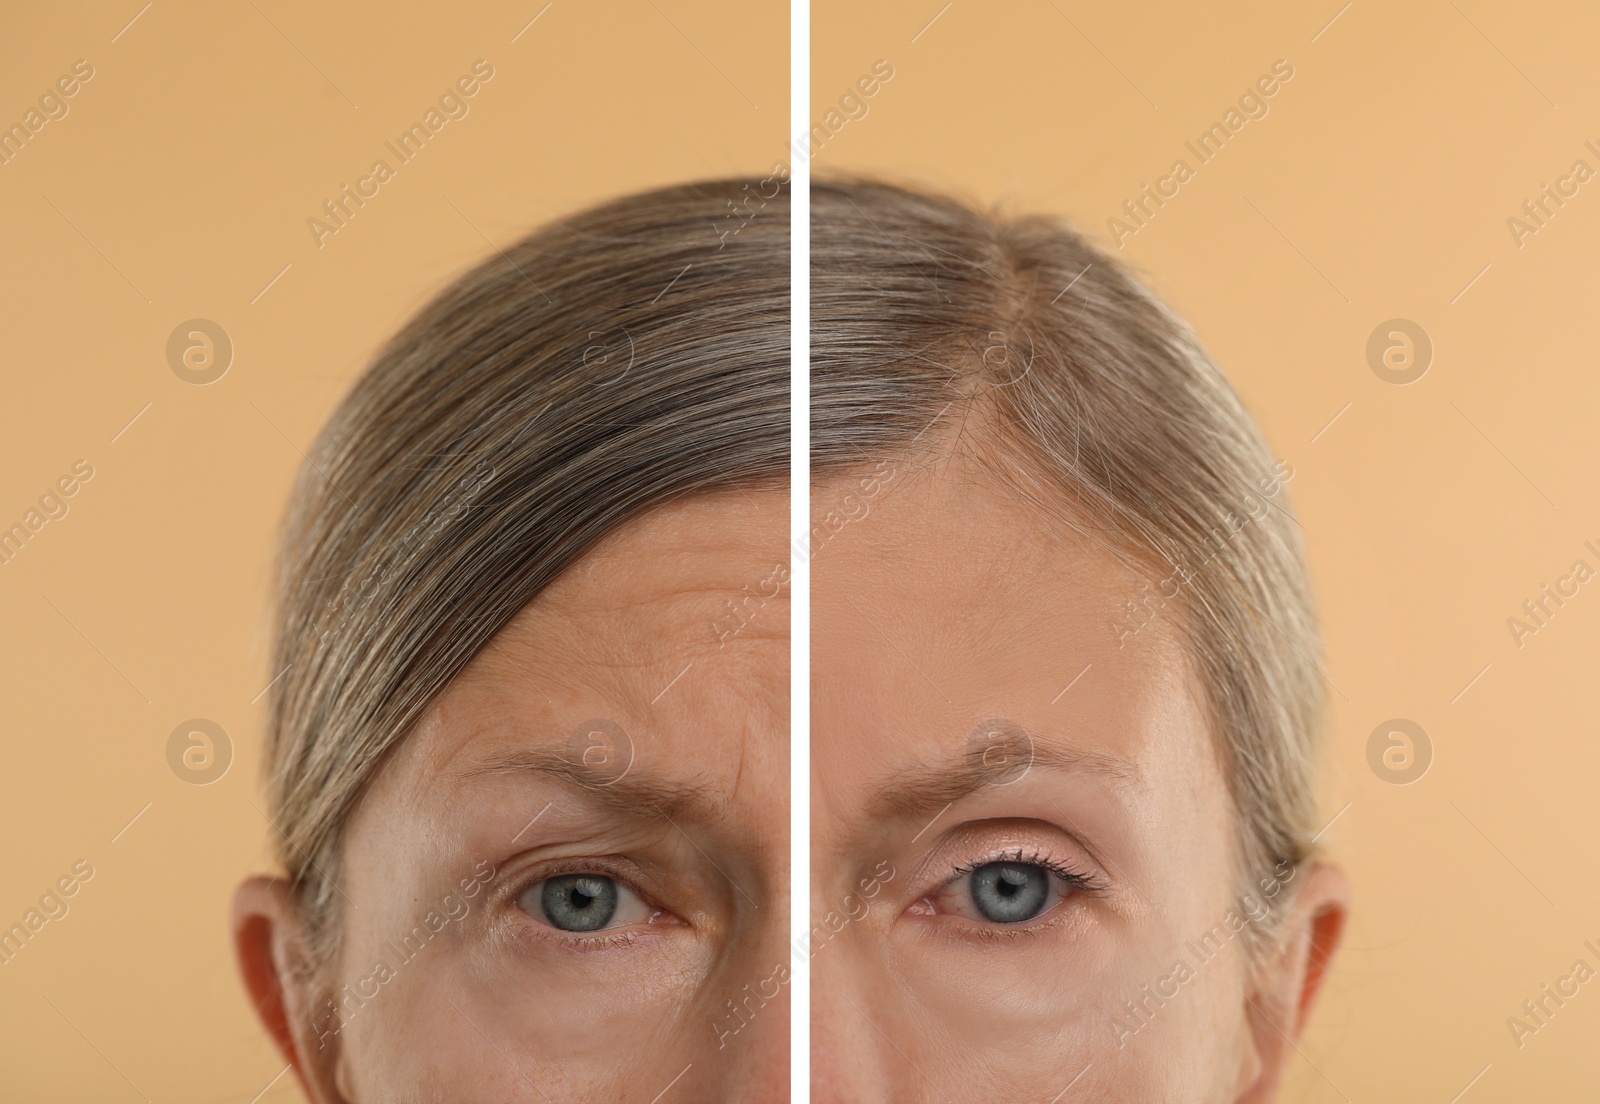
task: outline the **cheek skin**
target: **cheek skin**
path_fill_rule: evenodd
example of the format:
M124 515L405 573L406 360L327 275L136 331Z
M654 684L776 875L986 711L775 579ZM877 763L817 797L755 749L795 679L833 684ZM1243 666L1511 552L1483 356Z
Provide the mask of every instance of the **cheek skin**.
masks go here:
M619 985L602 1010L587 1004L579 1014L563 999L550 999L551 989L570 995L571 985L546 986L525 970L498 968L462 948L441 948L437 958L418 968L404 968L383 994L354 1016L345 1029L349 1069L360 1072L353 1082L355 1100L432 1099L459 1101L542 1101L531 1082L557 1101L633 1099L657 1076L651 1071L669 1068L683 1041L651 1039L638 1020L641 1004L666 1021L689 1019L694 987L674 983L655 989ZM626 1047L634 1075L618 1069L618 1048Z
M353 1101L446 1099L459 1102L593 1102L652 1097L712 1033L689 1033L683 1025L709 1024L712 1014L698 1008L713 964L705 942L678 930L646 946L576 953L512 934L519 920L502 891L518 885L509 869L504 887L492 880L464 901L468 909L412 950L398 946L430 910L448 918L428 871L453 870L449 885L473 874L476 862L460 842L462 828L419 812L431 760L426 726L376 780L348 829L343 866L343 946L335 995L357 993L364 1001L349 1000L333 1043L338 1046L344 1089ZM378 985L358 989L380 959L394 965L394 976ZM496 826L493 835L505 839L517 831ZM680 1025L678 1030L656 1030L663 1023ZM618 1062L619 1047L625 1048L628 1062Z
M984 1082L1040 1092L1059 1079L1040 1099L1048 1100L1085 1066L1084 1098L1190 1100L1198 1088L1230 1082L1243 998L1243 959L1235 942L1204 964L1189 946L1227 913L1231 868L1225 842L1232 837L1221 781L1203 748L1172 757L1155 786L1174 797L1170 804L1148 810L1143 828L1154 838L1171 842L1142 864L1140 899L1131 918L1111 916L1092 903L1053 935L976 948L934 945L905 929L890 933L888 955L899 991L911 997L899 1009L901 1047L907 1038L923 1041L914 1062L944 1069L940 1083L978 1094ZM1180 960L1192 966L1194 976L1180 984L1167 983L1168 998L1157 987ZM1078 1067L1059 1076L1075 1060Z

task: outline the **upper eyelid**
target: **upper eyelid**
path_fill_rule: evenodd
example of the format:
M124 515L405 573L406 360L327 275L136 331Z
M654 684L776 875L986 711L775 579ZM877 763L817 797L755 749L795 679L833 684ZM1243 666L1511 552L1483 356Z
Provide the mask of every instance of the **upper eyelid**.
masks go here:
M1054 870L1065 870L1077 874L1072 869L1075 864L1056 859L1040 851L1027 851L1019 848L996 852L988 856L959 864L954 868L953 877L972 873L984 866L1000 862L1039 866Z
M1071 880L1085 879L1100 888L1108 887L1107 868L1093 848L1069 827L1033 817L1000 817L967 822L951 829L913 865L913 881L930 889L941 888L953 880L989 862L1004 861L1034 862L1044 866L1061 868ZM1008 831L1017 841L1005 846L984 846L985 839L992 839L999 831Z
M1036 866L1046 870L1054 877L1068 883L1071 892L1099 893L1107 887L1094 875L1077 870L1068 864L1060 864L1045 860L1025 859L1019 860L1001 857L978 862L956 872L938 887L937 892L942 892L954 886L980 868L994 862L1017 862L1023 865Z

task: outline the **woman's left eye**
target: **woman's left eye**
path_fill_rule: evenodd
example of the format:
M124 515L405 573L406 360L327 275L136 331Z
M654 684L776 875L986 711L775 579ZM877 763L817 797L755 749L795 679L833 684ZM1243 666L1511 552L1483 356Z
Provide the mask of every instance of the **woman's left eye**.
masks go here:
M650 919L653 910L629 888L618 880L600 873L573 873L552 877L528 887L518 899L518 905L531 916L561 931L585 933L642 923Z
M973 868L947 884L933 898L939 910L995 924L1019 924L1039 917L1060 903L1074 888L1069 881L1048 867L1037 863L1007 860L988 862Z

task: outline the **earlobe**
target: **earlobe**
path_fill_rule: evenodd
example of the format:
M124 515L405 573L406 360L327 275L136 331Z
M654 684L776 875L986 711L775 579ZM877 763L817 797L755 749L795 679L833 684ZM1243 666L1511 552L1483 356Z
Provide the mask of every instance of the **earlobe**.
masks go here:
M1237 1101L1241 1104L1268 1104L1276 1100L1284 1077L1317 1000L1333 956L1338 947L1350 906L1350 885L1342 871L1327 863L1314 863L1302 874L1298 892L1284 923L1282 939L1272 961L1264 965L1244 1011L1254 1052Z
M327 1070L332 1065L307 1049L307 980L298 963L300 918L297 900L289 883L285 879L260 876L247 879L235 892L230 913L235 954L247 992L259 1018L311 1101L321 1102L337 1100L328 1087Z

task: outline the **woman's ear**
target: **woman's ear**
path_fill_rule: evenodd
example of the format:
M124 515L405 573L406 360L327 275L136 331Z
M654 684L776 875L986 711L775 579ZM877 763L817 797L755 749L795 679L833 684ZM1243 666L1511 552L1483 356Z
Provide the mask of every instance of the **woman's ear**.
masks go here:
M236 956L247 991L260 1019L313 1104L337 1104L345 1099L335 1089L336 1048L331 1039L317 1040L311 1012L311 979L304 966L302 926L298 901L288 880L261 876L248 878L236 891L232 902L231 921Z
M1241 1104L1270 1104L1277 1099L1284 1077L1319 994L1331 960L1338 947L1350 907L1350 885L1341 869L1326 863L1315 863L1302 875L1297 894L1283 923L1283 935L1270 960L1256 970L1254 991L1244 1009L1253 1056L1237 1100Z

